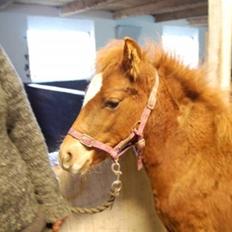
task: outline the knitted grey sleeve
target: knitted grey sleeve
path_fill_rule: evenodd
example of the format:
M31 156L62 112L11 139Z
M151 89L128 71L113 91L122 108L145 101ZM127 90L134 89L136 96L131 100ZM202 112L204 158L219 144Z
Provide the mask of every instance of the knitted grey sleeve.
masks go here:
M32 111L21 82L17 74L3 50L0 47L0 66L3 73L2 85L5 92L8 103L8 112L7 123L9 135L12 141L20 153L22 158L26 162L30 177L34 186L38 201L41 204L46 216L48 222L53 222L66 216L69 212L69 207L67 203L60 194L57 182L54 174L49 164L48 157L48 152L41 132Z

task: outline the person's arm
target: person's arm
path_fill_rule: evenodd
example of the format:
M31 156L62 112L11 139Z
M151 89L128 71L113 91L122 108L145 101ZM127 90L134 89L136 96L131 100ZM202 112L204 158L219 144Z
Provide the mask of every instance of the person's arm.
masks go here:
M33 114L22 84L18 76L6 55L0 47L0 62L1 82L7 98L8 104L8 110L7 125L9 136L19 151L23 159L26 163L32 182L34 185L38 201L41 205L44 211L47 222L53 222L59 219L61 219L68 215L70 211L68 205L62 196L61 196L55 176L49 164L48 157L48 152L40 129Z

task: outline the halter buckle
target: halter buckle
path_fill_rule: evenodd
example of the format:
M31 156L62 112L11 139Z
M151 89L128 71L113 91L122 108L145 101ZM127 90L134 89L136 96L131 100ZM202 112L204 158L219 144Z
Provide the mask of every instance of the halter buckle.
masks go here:
M135 143L136 148L138 151L142 151L144 148L146 144L145 139L144 138L140 138L136 144Z
M83 135L80 137L80 142L88 147L92 147L93 143L93 139L89 136L85 134L81 134Z

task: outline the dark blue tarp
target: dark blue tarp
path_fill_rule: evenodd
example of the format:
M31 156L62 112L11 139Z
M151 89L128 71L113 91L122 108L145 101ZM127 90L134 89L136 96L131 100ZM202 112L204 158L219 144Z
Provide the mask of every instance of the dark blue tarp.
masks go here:
M67 93L58 92L54 91L41 89L32 87L26 84L25 87L30 102L35 115L43 133L50 153L51 152L58 150L60 144L79 112L83 101L83 96ZM81 90L85 89L87 85L87 81L82 81L79 84L77 80L76 82L55 83L49 83L49 85L57 86L66 88L71 87L76 89Z

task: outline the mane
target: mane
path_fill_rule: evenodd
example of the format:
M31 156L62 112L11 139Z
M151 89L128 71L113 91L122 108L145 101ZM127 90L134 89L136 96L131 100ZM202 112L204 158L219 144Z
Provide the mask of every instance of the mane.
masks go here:
M214 112L214 121L218 142L222 146L225 144L231 143L232 139L232 123L231 104L225 99L224 94L221 90L212 87L212 86L207 78L207 74L205 66L195 69L193 69L183 64L183 62L174 55L170 54L163 49L161 45L150 41L142 50L144 59L148 62L152 63L159 73L167 79L170 78L176 78L181 84L185 92L187 97L193 101L199 101L204 102L210 110ZM118 69L122 61L124 42L123 40L114 40L98 52L96 66L97 73L102 72L109 74Z
M123 40L113 40L104 47L99 50L97 54L96 67L96 72L98 73L103 72L110 73L118 68L122 61L122 58L124 42Z
M210 82L207 78L206 66L203 65L199 68L193 69L188 66L183 64L182 60L181 60L174 55L172 55L164 50L161 45L154 42L148 42L144 48L142 48L143 54L144 59L148 62L152 63L161 75L165 76L166 79L175 77L181 84L187 96L188 97L193 100L202 100L206 102L211 107L215 109L219 109L221 107L223 111L228 105L225 100L225 95L222 91L217 88L213 88ZM124 40L113 40L105 47L99 50L97 57L96 68L97 73L102 72L109 74L118 69L122 61L123 50L124 44Z

